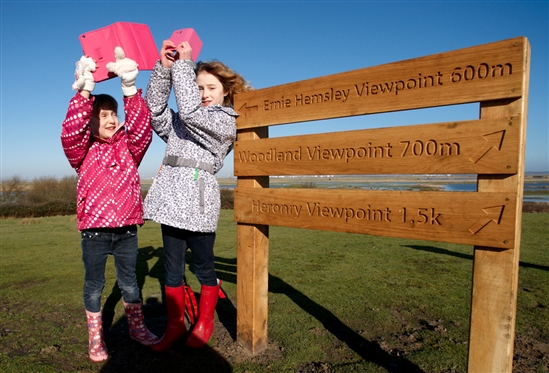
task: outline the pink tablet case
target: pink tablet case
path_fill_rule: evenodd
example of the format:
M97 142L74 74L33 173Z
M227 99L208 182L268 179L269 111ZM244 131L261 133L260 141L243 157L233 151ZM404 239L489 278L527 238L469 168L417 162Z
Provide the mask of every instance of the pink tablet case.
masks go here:
M159 58L158 50L148 26L144 24L131 23L125 22L118 22L111 25L92 31L82 34L79 38L85 55L92 57L97 63L97 67L96 71L93 75L96 82L103 81L117 76L106 69L106 63L115 61L114 48L119 45L124 50L126 57L132 59L138 63L139 70L152 70L156 62Z
M184 41L188 41L192 49L192 57L191 55L192 60L196 62L197 60L203 44L194 29L190 28L184 28L186 29L175 30L169 39L172 42L177 45Z

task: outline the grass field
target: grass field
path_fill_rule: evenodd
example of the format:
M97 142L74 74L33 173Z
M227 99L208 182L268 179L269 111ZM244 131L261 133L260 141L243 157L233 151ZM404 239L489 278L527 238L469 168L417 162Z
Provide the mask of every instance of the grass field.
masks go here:
M215 331L207 349L191 351L178 344L165 353L155 353L129 339L119 292L116 286L112 258L108 264L108 281L104 293L104 315L107 326L106 335L111 358L106 362L98 364L90 362L87 355L87 334L82 299L83 273L79 237L74 216L0 220L1 247L0 276L0 329L1 335L0 368L2 372L283 372L413 372L454 373L466 371L473 247L464 245L275 227L270 227L269 270L269 349L259 356L250 356L236 342L236 227L231 210L222 210L216 242L216 268L228 298L218 302ZM528 213L523 215L523 225L515 347L514 372L549 372L549 257L548 252L549 214ZM146 319L150 329L159 335L163 334L166 321L165 310L162 306L163 264L162 243L158 224L147 222L139 231L138 279L144 299ZM188 281L195 290L199 289L190 257Z

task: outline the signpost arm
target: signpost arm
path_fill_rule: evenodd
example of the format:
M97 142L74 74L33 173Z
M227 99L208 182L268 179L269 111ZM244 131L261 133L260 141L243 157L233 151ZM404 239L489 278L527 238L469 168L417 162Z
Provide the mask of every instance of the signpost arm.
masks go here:
M239 176L235 193L235 219L238 223L237 300L237 340L254 355L267 348L268 263L268 225L276 225L355 232L359 228L351 218L371 220L377 224L360 224L376 234L390 233L391 213L401 212L402 223L411 224L414 237L423 239L434 238L432 233L425 237L419 225L427 223L437 230L439 241L458 242L475 238L468 364L468 372L508 372L512 370L519 268L530 55L530 47L527 38L519 37L499 42L431 56L243 93L235 96L235 106L242 112L237 121L239 142L235 145L235 175ZM324 191L296 191L291 194L281 191L261 190L269 187L269 175L361 174L358 158L364 159L370 173L374 164L387 173L412 173L409 158L420 173L472 173L478 175L477 193L483 202L481 220L476 219L463 230L457 226L466 220L461 216L451 219L452 205L441 200L438 205L418 206L416 201L398 201L399 193L387 193L385 206L357 210L342 203L340 194L328 197ZM465 122L446 123L434 130L418 127L421 131L409 135L403 130L390 134L388 130L369 131L369 145L354 143L357 134L320 135L279 140L268 139L268 126L322 119L467 103L480 102L480 121L472 126L488 126L473 137ZM307 219L296 220L300 210L291 206L301 206L306 199L326 202L326 207L320 207ZM271 213L258 204L261 198L283 206L287 215ZM343 224L328 225L327 218L338 219L343 210L346 216ZM361 191L354 193L350 200L373 194ZM405 208L416 211L416 217L408 220ZM422 192L425 198L439 196L434 192ZM421 156L435 161L420 163L416 158ZM367 77L380 77L370 84ZM397 152L396 145L404 146L404 151ZM292 225L286 225L291 216Z
M237 341L254 354L260 353L266 349L267 345L268 292L268 258L269 238L267 225L254 225L238 223L237 229ZM258 177L238 177L237 184L237 190L241 188L269 188L269 176L260 176ZM268 137L268 127L263 127L250 130L242 130L238 132L238 140L252 140Z
M520 116L520 132L518 166L518 173L510 176L502 175L478 175L478 192L508 192L517 194L514 249L505 250L476 246L474 256L468 368L468 373L483 372L511 372L512 368L515 333L521 229L526 131L529 76L530 49L527 42L524 48L524 74L522 86L523 95L520 99L485 102L481 102L481 118L487 118Z

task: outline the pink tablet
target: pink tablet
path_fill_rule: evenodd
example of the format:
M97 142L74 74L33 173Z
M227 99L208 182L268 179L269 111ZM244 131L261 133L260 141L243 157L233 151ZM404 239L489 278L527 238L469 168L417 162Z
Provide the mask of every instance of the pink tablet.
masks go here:
M139 70L152 70L156 62L159 58L158 50L148 26L144 24L131 23L125 22L118 22L111 25L92 31L82 34L79 38L85 55L92 57L97 63L97 68L93 75L96 82L103 81L117 76L106 69L106 63L115 61L114 48L119 45L124 50L126 57L132 59L138 63Z
M202 47L202 42L193 28L185 28L185 29L175 30L169 39L172 42L177 45L184 41L188 41L192 49L192 60L196 62Z

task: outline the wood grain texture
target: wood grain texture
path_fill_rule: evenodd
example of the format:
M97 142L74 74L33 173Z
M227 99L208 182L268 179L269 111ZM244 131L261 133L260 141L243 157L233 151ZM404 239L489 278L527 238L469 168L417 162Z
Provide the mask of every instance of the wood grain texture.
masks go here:
M235 144L235 175L239 177L235 194L235 220L238 224L237 300L238 304L237 333L239 341L254 353L263 351L267 341L268 226L273 225L468 244L474 245L474 261L468 372L512 372L518 280L530 63L530 47L527 38L519 37L489 44L267 88L237 95L234 104L241 115L237 120L238 140ZM327 175L379 174L477 174L477 192L421 192L301 189L269 189L269 175ZM480 120L453 122L268 139L268 126L307 121L467 103L480 102Z
M235 95L235 108L241 115L237 120L238 129L369 114L476 102L518 97L523 95L522 79L524 71L524 63L522 51L527 41L523 36L513 39L372 67L261 89Z
M468 368L468 373L495 372L512 372L515 333L521 234L522 212L528 102L528 91L530 76L530 48L527 42L523 49L524 60L522 87L523 97L515 100L504 100L481 103L481 118L496 118L520 115L521 119L519 137L518 157L519 161L517 173L513 175L478 175L478 192L494 193L507 192L516 194L517 200L514 227L514 251L500 251L488 246L475 246L472 294Z
M500 248L512 249L514 244L515 202L514 193L435 192L374 191L333 190L323 189L245 189L236 188L235 193L235 220L239 223L281 226L364 234L466 244L487 245Z
M237 224L237 231L237 341L253 354L258 354L266 349L268 332L267 328L268 314L268 272L269 226L259 225ZM239 188L260 189L269 187L269 178L264 176L257 177L244 177L238 179L237 184ZM268 127L245 130L238 133L238 140L253 140L257 141L268 136Z
M514 117L395 127L286 137L268 138L252 141L240 140L235 143L234 154L234 176L297 175L414 174L511 174L517 173L520 125L521 117Z

